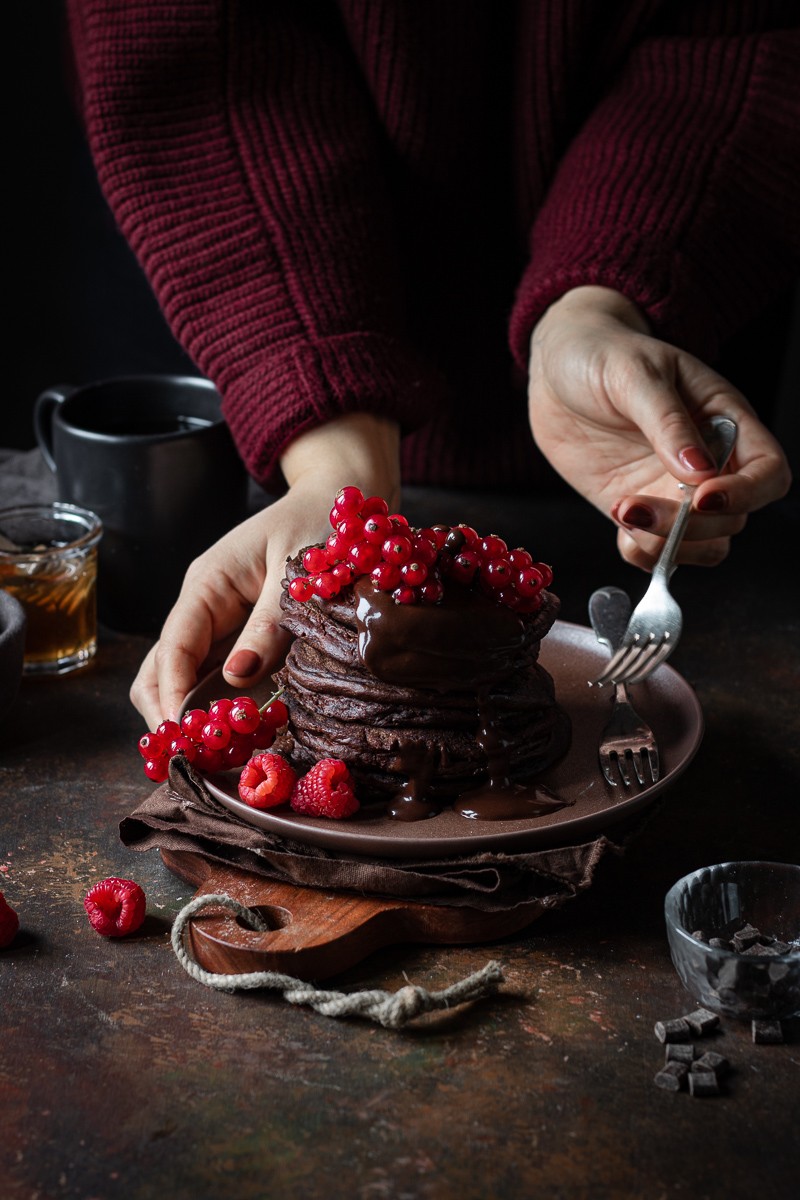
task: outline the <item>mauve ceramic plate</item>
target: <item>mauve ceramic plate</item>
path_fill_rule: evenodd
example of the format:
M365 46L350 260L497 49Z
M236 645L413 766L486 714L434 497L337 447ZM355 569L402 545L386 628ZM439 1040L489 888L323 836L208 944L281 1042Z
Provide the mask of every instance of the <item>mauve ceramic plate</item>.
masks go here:
M596 677L608 655L589 628L558 621L542 644L540 661L555 679L557 698L573 720L572 745L563 759L538 778L554 794L573 803L551 814L523 820L487 821L466 818L449 810L419 822L394 821L377 809L357 813L353 818L340 822L297 815L287 808L268 811L253 810L237 798L238 771L211 776L207 781L211 794L238 817L273 834L338 852L381 858L443 858L487 851L512 852L578 843L594 837L647 807L680 776L694 757L703 735L702 711L693 690L673 668L664 664L647 680L633 687L634 704L657 735L662 774L657 783L641 788L612 787L604 780L597 758L598 739L609 714L613 690L588 686L588 680ZM187 699L186 707L206 706L215 698L234 694L218 671L207 677ZM268 680L254 689L254 697L263 703L271 693Z

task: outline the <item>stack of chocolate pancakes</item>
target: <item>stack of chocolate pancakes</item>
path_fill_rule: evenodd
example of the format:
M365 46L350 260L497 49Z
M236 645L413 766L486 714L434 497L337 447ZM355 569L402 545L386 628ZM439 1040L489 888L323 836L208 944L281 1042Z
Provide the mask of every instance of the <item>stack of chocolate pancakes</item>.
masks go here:
M377 803L393 818L415 820L451 806L466 816L493 819L520 819L561 807L561 802L534 783L537 775L566 752L570 738L570 720L556 701L553 679L538 662L540 644L556 619L560 601L547 590L536 613L518 614L477 589L451 585L439 604L398 605L389 593L377 591L366 575L331 599L294 600L287 585L304 572L301 553L288 562L282 601L282 626L294 636L284 665L274 678L291 715L286 751L301 770L324 758L336 758L348 763L362 807Z

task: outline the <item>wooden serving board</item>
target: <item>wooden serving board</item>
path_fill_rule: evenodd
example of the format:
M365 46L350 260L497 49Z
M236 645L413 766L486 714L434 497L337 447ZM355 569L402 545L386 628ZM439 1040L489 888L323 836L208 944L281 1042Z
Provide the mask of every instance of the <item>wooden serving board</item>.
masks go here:
M436 944L468 944L489 942L520 931L544 911L538 899L504 912L486 912L475 908L436 905L296 886L209 862L191 852L161 850L162 859L169 870L197 888L196 896L223 893L256 910L272 927L264 933L247 929L229 912L210 910L190 919L186 926L189 949L199 965L215 973L232 974L273 970L307 981L327 978L351 967L379 948L405 942Z

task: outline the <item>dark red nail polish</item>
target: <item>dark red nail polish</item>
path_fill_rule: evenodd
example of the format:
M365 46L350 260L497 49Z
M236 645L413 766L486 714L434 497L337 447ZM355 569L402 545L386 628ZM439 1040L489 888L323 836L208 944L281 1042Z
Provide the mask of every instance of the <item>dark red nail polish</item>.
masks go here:
M705 512L718 512L725 508L727 504L727 498L725 494L721 492L711 492L704 495L697 500L696 507L698 511Z
M651 528L655 523L655 514L652 509L642 504L636 503L631 505L620 519L624 524L643 529Z
M249 677L255 673L260 665L260 659L256 652L246 649L242 649L235 652L227 663L225 669L230 674L245 678Z
M689 469L695 471L706 471L714 468L715 465L713 461L705 450L696 446L690 446L680 451L678 457L682 464Z

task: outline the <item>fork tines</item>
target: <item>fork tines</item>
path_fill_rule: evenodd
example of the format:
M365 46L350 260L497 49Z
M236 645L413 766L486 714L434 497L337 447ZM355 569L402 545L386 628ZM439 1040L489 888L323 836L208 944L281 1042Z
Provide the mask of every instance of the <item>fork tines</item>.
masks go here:
M605 779L613 786L617 786L617 780L614 774L615 765L623 785L627 788L632 785L631 770L640 786L658 781L660 774L660 766L657 746L653 746L634 751L629 748L625 750L612 749L601 755L601 766Z
M669 632L665 632L662 638L658 639L653 635L649 641L642 643L637 639L630 645L621 647L609 661L604 671L591 684L601 687L605 684L633 683L641 681L654 671L669 655L672 649Z

